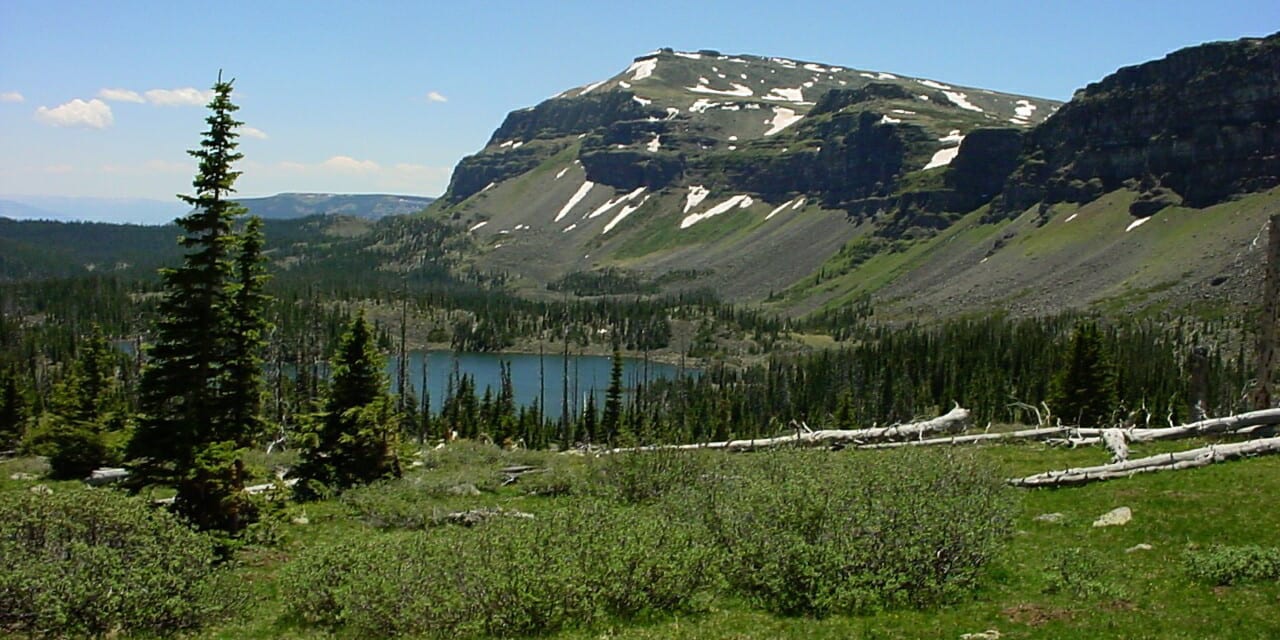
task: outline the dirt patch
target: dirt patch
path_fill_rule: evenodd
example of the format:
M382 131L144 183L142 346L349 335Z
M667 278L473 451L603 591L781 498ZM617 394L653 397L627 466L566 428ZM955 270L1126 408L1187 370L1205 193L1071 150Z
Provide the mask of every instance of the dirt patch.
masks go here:
M1068 620L1072 618L1074 614L1071 610L1061 608L1029 603L1024 603L1003 609L1001 613L1011 622L1027 625L1033 627L1038 627L1053 621Z

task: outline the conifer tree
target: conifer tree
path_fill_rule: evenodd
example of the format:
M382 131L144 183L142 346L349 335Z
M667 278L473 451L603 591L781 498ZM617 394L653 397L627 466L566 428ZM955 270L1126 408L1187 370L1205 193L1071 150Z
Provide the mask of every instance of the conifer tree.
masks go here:
M622 361L619 343L616 338L613 344L613 353L611 361L610 382L606 390L604 411L601 423L601 430L607 440L612 441L618 436L621 423L622 403Z
M322 412L305 430L299 464L294 471L299 480L296 493L304 499L319 497L327 491L337 491L385 477L398 477L401 472L397 455L398 433L394 404L386 388L383 359L377 351L369 325L361 311L341 338L331 364L332 380Z
M1099 326L1093 322L1082 322L1075 327L1069 344L1066 363L1052 382L1049 404L1052 409L1065 420L1082 427L1106 426L1118 403L1116 377L1111 357Z
M26 418L26 402L19 385L18 377L10 368L0 372L0 449L9 449L15 447L22 437Z
M180 267L160 270L165 291L139 386L139 417L127 453L134 486L165 485L176 487L175 509L200 529L216 529L235 534L251 517L249 502L243 497L244 473L239 453L253 441L257 423L245 424L243 401L243 389L258 387L238 376L260 376L260 371L249 372L233 355L252 346L234 335L245 328L253 341L251 322L237 323L261 311L238 310L234 252L242 244L234 231L235 219L245 210L230 199L240 173L231 166L243 156L236 151L239 122L233 117L238 108L231 100L232 83L218 78L199 148L187 152L199 162L193 184L194 194L178 196L193 211L176 221L183 233L178 243L187 250ZM261 244L259 239L247 242L250 249ZM257 304L243 298L241 304Z
M229 303L230 328L227 361L227 382L224 401L229 412L230 424L240 426L251 437L261 436L265 430L262 419L263 369L262 355L266 347L265 337L270 328L265 316L265 311L268 301L264 288L268 278L262 253L264 244L261 219L255 216L249 218L239 236L239 251L234 260L234 278Z

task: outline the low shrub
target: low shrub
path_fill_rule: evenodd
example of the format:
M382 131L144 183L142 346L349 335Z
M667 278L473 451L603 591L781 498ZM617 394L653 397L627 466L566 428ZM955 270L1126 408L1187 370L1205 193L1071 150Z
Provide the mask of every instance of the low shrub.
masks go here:
M1077 598L1120 598L1125 595L1120 588L1107 582L1104 569L1105 560L1099 553L1081 548L1072 547L1057 550L1050 554L1044 567L1046 582L1044 589L1045 594L1067 594Z
M685 527L675 526L653 509L622 509L593 500L582 500L533 519L498 519L467 531L401 533L338 543L311 550L285 568L281 584L292 615L312 624L343 628L359 637L413 635L449 637L485 634L507 637L549 633L567 627L588 626L603 618L631 618L655 611L678 612L697 609L714 576L706 570L711 551Z
M24 492L0 493L0 629L49 636L80 636L170 632L198 627L239 605L242 592L216 567L213 541L185 527L173 516L138 499L105 489L76 489L41 495Z
M1242 583L1264 581L1280 581L1280 548L1254 545L1236 546L1215 545L1207 549L1188 551L1185 560L1186 571L1194 580L1211 584L1226 586Z
M659 450L624 452L601 456L590 461L589 486L586 490L597 495L630 504L636 504L654 501L676 491L684 490L701 482L712 469L713 455L723 459L723 454L716 452L689 450L657 449Z
M950 452L920 451L876 452L872 455L783 450L735 458L680 499L689 520L701 520L713 545L722 550L721 568L731 588L764 609L780 614L822 616L835 613L862 613L893 606L924 606L946 601L968 591L1009 531L1014 507L1011 493L993 473L971 456Z

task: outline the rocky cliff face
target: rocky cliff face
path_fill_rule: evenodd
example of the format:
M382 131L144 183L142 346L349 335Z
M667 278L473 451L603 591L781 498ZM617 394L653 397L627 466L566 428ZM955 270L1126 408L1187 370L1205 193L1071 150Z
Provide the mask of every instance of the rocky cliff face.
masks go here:
M1233 194L1264 190L1280 184L1280 33L1266 38L1213 43L1181 50L1156 61L1126 68L1082 90L1050 119L1029 133L1019 163L994 208L996 216L1012 216L1037 203L1090 202L1104 193L1126 186L1142 193L1129 209L1134 216L1146 217L1173 203L1201 207L1221 202Z

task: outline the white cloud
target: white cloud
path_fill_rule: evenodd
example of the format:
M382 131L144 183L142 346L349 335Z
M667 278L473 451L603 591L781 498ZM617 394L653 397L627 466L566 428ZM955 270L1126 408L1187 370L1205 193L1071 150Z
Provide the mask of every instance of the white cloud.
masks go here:
M16 91L8 91L4 92L0 92L0 103L20 103L25 101L25 97L20 93Z
M98 97L108 101L139 103L144 103L145 99L140 94L135 91L121 88L103 88L97 93Z
M86 102L78 98L56 107L50 108L41 105L36 111L36 118L40 121L51 126L66 127L84 127L102 129L111 126L113 122L113 115L110 107L104 102L96 98Z
M438 103L443 103L448 101L447 97L437 91L430 91L426 94L426 98L429 102Z
M213 95L212 90L203 91L189 87L172 89L153 89L145 92L145 97L150 103L160 106L202 106L211 100Z
M266 133L259 129L251 126L242 126L237 130L242 136L259 139L267 139L268 137Z
M347 173L366 173L379 171L380 167L376 162L369 160L358 160L348 156L336 155L324 161L321 165L324 168Z

